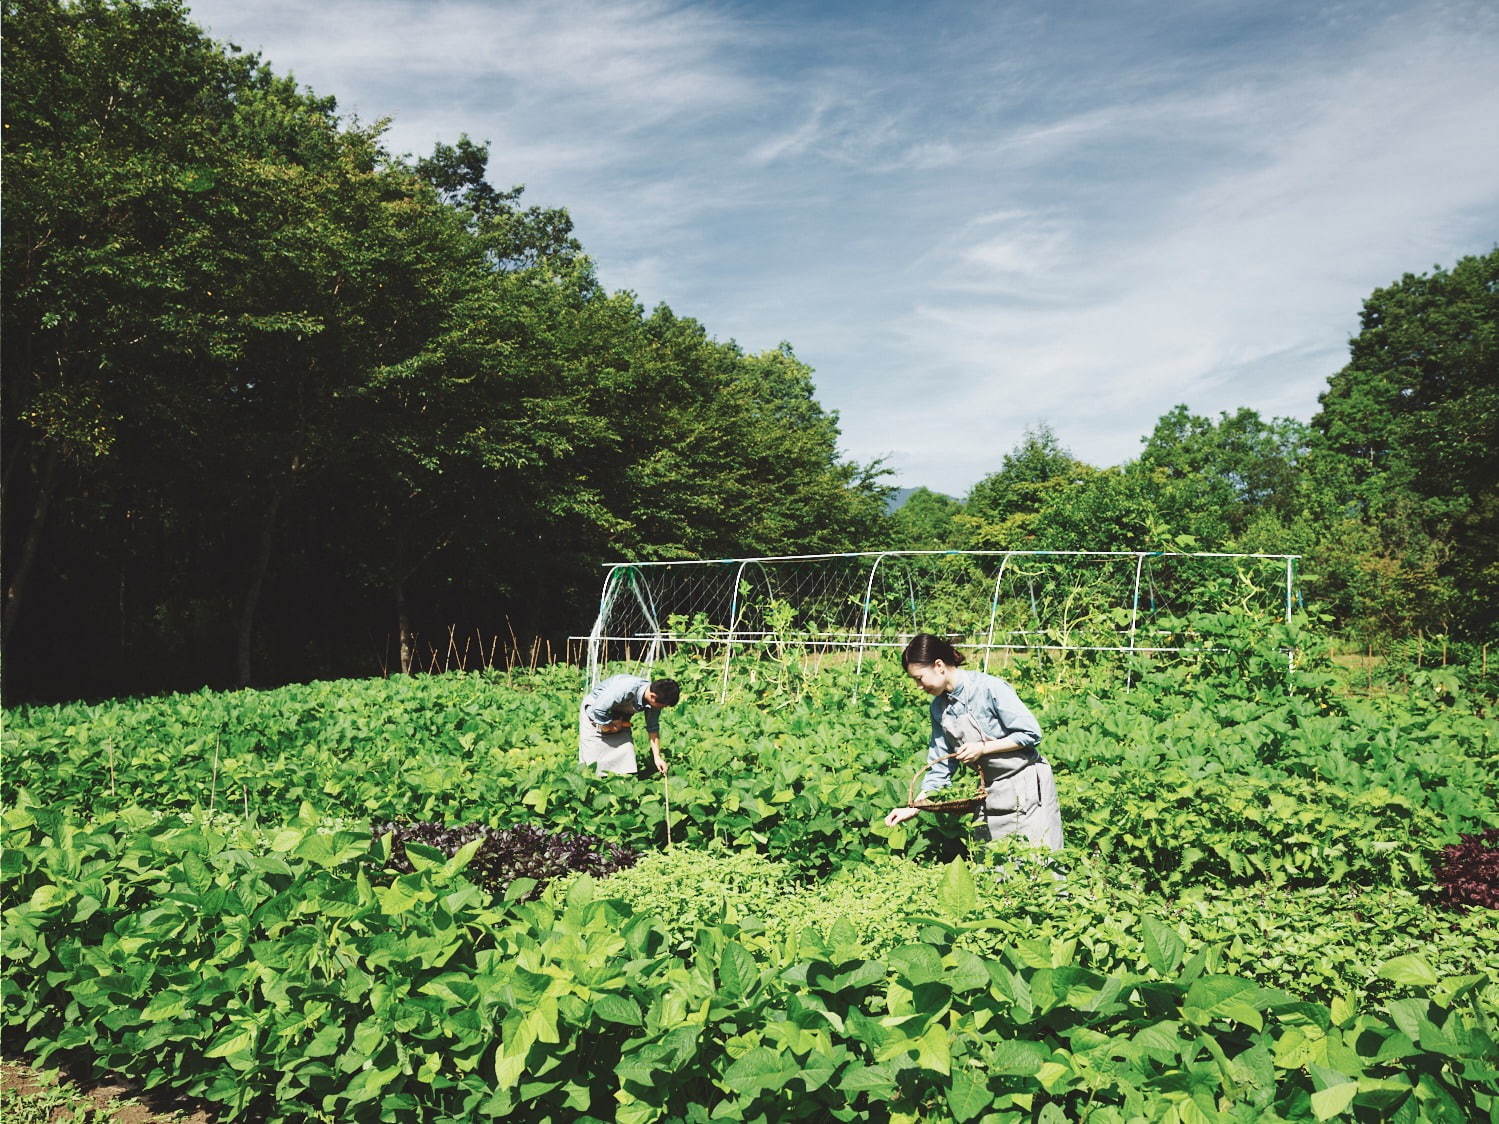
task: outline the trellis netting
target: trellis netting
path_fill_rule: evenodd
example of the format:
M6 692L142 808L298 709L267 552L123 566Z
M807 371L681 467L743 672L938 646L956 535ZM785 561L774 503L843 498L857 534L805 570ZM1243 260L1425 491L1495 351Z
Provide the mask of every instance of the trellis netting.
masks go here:
M845 652L859 665L877 649L901 647L917 631L942 635L981 655L984 668L996 654L1021 652L1166 653L1210 650L1199 628L1205 615L1233 610L1269 624L1289 620L1298 599L1295 555L1063 551L880 551L855 553L662 562L622 562L607 566L596 620L586 640L589 679L596 682L608 662L623 660L650 666L667 647L695 646L723 660L725 682L736 651L797 645L803 652Z

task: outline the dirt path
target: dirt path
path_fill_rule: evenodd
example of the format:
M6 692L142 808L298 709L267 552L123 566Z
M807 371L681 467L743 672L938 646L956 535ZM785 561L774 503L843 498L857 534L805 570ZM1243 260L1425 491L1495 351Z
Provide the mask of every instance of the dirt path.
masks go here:
M42 1070L8 1057L0 1065L0 1087L9 1102L11 1093L28 1095L38 1114L49 1101L56 1101L51 1117L69 1121L84 1119L90 1124L104 1124L111 1121L121 1124L211 1124L216 1118L208 1108L198 1103L141 1090L139 1086L117 1075L108 1075L102 1079L75 1079L75 1074L86 1072L80 1067L63 1066L60 1070ZM79 1110L91 1108L92 1114L80 1117ZM50 1117L38 1115L23 1118L42 1120Z

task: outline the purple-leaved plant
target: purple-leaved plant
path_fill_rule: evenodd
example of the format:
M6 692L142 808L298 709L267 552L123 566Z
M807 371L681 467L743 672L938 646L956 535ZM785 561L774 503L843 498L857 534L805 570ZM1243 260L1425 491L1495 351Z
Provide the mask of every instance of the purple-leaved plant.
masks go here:
M1464 912L1473 906L1499 909L1499 828L1489 828L1480 835L1461 834L1461 843L1445 847L1434 861L1433 868L1439 887L1439 895L1445 904Z
M584 833L551 833L529 823L501 829L477 823L455 826L429 821L394 821L374 825L372 829L376 839L388 833L394 837L389 868L403 874L414 870L404 850L407 842L428 846L450 856L477 837L485 839L463 872L476 884L497 895L503 893L514 879L532 878L538 884L528 897L535 897L548 880L567 874L585 872L598 877L633 866L640 855L635 851Z

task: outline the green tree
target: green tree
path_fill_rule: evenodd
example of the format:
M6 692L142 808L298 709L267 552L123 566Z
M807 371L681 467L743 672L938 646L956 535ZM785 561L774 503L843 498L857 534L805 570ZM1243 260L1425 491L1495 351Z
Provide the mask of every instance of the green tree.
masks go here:
M1450 271L1437 267L1428 275L1407 274L1396 284L1375 291L1363 306L1360 332L1351 342L1349 363L1330 379L1312 423L1319 439L1316 468L1343 505L1338 518L1354 518L1375 532L1364 555L1370 567L1389 571L1391 593L1406 596L1419 589L1422 610L1407 617L1420 625L1489 638L1499 622L1499 250L1462 259Z
M1227 546L1259 515L1268 512L1284 518L1297 510L1298 484L1309 438L1308 426L1287 417L1266 421L1253 409L1242 408L1232 414L1225 412L1216 420L1190 414L1186 405L1178 405L1162 417L1145 441L1139 464L1145 470L1161 470L1169 481L1190 481L1197 503L1189 525L1178 528L1205 543Z
M464 137L413 163L384 150L382 125L344 124L334 103L203 37L176 0L5 0L5 118L3 495L6 670L23 669L31 684L90 693L369 671L363 638L396 625L407 667L417 631L517 614L533 631L565 636L594 599L601 560L864 547L883 525L882 471L839 456L837 419L816 401L811 372L787 346L751 356L663 306L647 316L630 294L603 292L563 210L522 205L520 187L499 191L488 183L488 150Z
M892 549L920 550L935 549L955 549L960 539L961 530L955 518L963 511L963 505L958 499L918 486L890 516L890 543Z
M1095 471L1066 451L1050 427L1044 424L1027 430L1016 448L1005 454L999 470L973 485L956 520L964 528L967 546L977 549L1051 548L1051 530L1038 517L1044 509L1059 502Z

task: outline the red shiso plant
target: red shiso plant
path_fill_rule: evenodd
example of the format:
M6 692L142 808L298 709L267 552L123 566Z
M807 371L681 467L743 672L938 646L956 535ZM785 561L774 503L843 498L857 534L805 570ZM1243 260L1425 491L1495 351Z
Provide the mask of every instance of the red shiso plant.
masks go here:
M464 872L470 880L492 893L501 894L516 878L530 878L538 883L527 897L536 897L547 881L565 874L583 872L599 877L635 865L639 853L585 833L552 833L527 823L499 830L476 822L456 827L428 821L397 821L374 825L373 832L377 838L388 833L393 836L389 869L404 874L414 869L404 850L407 842L422 844L451 856L476 837L484 840Z
M1434 860L1433 869L1439 888L1439 897L1445 904L1465 913L1472 907L1499 908L1499 828L1489 828L1480 835L1462 833L1460 843L1445 847Z

